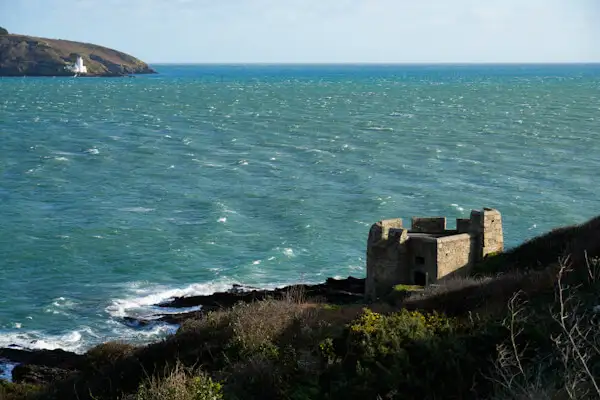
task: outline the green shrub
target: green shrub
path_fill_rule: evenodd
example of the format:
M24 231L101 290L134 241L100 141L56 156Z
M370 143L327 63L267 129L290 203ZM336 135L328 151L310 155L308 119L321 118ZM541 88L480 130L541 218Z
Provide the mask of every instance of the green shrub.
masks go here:
M89 350L86 354L86 358L88 367L97 370L108 366L112 366L119 361L131 355L135 351L137 347L131 344L123 343L115 341L104 343Z
M21 383L21 384L12 383L0 380L0 400L20 400L31 399L35 394L39 392L40 388L35 385Z
M439 398L469 398L467 393L472 386L479 369L487 368L485 359L491 356L495 349L495 339L487 338L483 330L479 331L438 313L426 314L404 310L388 315L377 314L366 308L361 316L348 325L344 336L321 342L319 351L327 366L321 380L326 386L321 389L328 392L327 398L363 399L367 398L416 399Z
M0 36L7 35L10 33L4 28L0 27Z

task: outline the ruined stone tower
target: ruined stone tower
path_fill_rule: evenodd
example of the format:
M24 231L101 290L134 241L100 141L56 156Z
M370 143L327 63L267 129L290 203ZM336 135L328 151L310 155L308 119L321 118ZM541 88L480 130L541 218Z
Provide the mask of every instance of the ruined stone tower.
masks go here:
M390 291L393 286L398 284L419 285L423 286L441 281L453 276L468 274L472 266L490 254L503 251L503 235L501 215L499 211L485 207L482 211L473 210L469 219L456 219L456 229L447 229L445 217L412 218L411 229L404 229L402 219L394 219L377 222L371 227L367 244L367 263L366 298L372 300Z

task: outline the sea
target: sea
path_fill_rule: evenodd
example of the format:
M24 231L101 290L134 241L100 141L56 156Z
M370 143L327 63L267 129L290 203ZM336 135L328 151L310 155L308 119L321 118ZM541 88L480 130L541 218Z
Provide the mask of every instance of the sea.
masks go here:
M417 216L447 216L451 227L454 219L468 217L471 210L492 207L501 210L507 249L558 226L576 224L600 214L600 65L153 65L159 74L122 78L0 78L0 347L81 351L111 339L144 344L174 332L178 326L158 324L140 328L126 324L124 317L146 317L156 312L155 304L173 297L214 293L238 284L272 288L292 283L319 283L330 277L364 277L366 242L370 226L381 219Z

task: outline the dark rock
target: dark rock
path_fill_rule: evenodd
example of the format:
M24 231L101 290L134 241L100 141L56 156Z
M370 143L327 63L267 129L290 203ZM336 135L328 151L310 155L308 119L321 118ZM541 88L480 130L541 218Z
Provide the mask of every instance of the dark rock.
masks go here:
M185 297L179 297L164 303L158 304L159 307L182 308L201 306L203 307L224 308L230 307L239 302L249 302L271 298L282 298L295 292L309 299L319 298L325 301L336 304L343 304L354 303L363 299L365 280L351 277L345 279L339 280L329 278L324 284L306 285L295 285L273 290L259 290L243 291L237 290L226 292L220 292L209 295Z
M323 301L333 304L351 304L363 301L365 285L365 279L349 277L339 280L331 278L327 279L325 283L310 285L293 285L273 290L262 290L247 286L235 285L226 292L219 292L209 295L185 297L179 297L155 306L165 308L181 308L202 307L199 311L176 313L159 313L142 318L125 317L123 321L127 325L135 327L143 327L157 323L180 324L189 319L199 319L207 312L231 307L239 302L250 302L267 299L282 299L288 296L300 296L308 301Z
M85 358L84 356L58 349L54 350L32 350L13 348L0 348L0 358L8 360L14 363L43 366L51 368L57 368L71 370L80 368Z
M16 383L28 383L30 384L41 385L65 379L74 372L73 371L59 368L47 367L48 366L29 364L22 364L15 367L12 372L12 380Z
M185 297L180 297L155 305L164 308L183 308L202 307L199 311L176 313L164 312L139 318L125 317L122 321L129 326L138 327L144 327L158 323L180 324L189 319L201 319L205 313L231 307L239 302L250 302L267 299L281 299L287 296L301 296L308 301L314 301L318 300L339 305L357 303L363 301L365 286L365 279L349 277L345 279L339 279L328 278L325 283L309 285L304 284L288 286L273 290L262 290L254 287L235 284L229 290L208 295Z

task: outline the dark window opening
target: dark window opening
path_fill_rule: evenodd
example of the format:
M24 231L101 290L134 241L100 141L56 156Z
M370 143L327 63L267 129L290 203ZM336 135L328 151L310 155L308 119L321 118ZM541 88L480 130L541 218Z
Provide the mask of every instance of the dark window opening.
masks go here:
M417 256L415 259L415 264L418 265L424 265L425 263L425 258L423 257Z
M427 286L427 280L428 277L426 273L421 271L415 271L414 274L414 284L420 286Z

